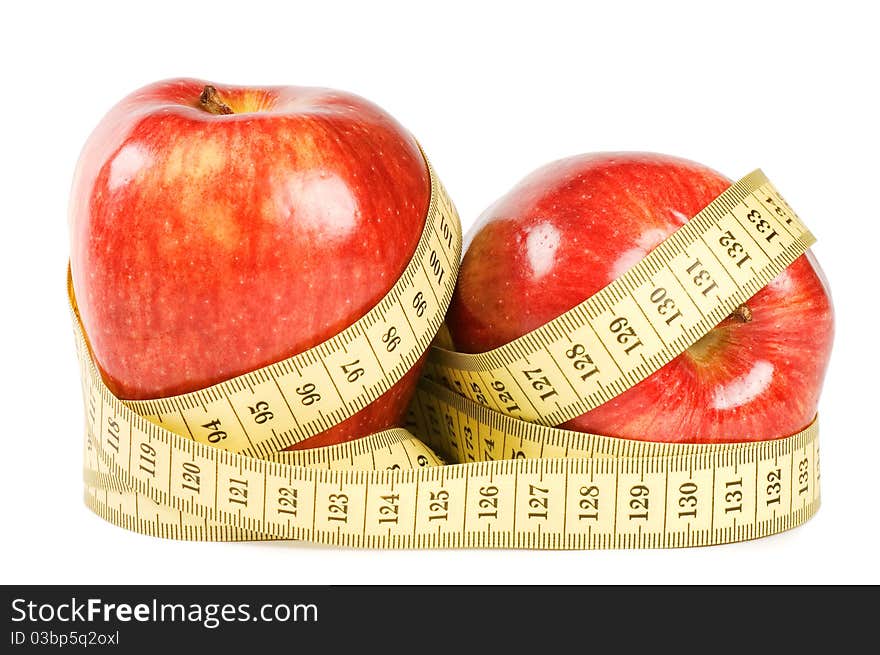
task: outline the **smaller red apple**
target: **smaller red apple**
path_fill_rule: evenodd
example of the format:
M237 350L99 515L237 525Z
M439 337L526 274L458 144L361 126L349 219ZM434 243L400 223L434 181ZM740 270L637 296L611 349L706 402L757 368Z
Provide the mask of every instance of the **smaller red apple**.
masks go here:
M699 164L669 156L634 153L609 153L579 156L555 162L532 173L486 211L471 232L447 322L457 348L466 352L483 352L505 344L541 326L590 297L632 267L677 228L699 212L731 184L727 178ZM758 440L787 436L804 428L814 418L833 339L833 313L830 298L814 258L803 255L738 310L675 359L638 384L604 404L562 425L569 429L619 437L675 442L708 442Z

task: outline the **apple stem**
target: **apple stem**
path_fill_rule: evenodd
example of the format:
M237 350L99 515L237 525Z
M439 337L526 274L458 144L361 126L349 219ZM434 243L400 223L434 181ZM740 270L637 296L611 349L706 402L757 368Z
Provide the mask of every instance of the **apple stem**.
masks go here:
M206 85L199 97L200 107L213 114L220 115L226 115L234 113L231 107L221 100L216 88L211 85Z
M747 305L743 304L739 306L732 312L731 317L738 319L744 323L749 323L752 319L752 311Z

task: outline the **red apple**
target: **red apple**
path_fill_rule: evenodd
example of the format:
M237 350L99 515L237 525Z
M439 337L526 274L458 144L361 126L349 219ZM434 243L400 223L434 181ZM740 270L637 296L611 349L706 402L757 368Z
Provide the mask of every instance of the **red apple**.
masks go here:
M457 349L479 353L506 344L569 310L617 278L729 186L730 180L712 170L682 159L653 154L609 153L574 157L550 164L530 175L486 211L472 231L447 321ZM828 292L813 257L803 255L746 303L747 309L723 321L684 353L629 390L561 426L574 430L635 439L699 442L756 440L787 436L804 428L814 417L833 339L833 312Z
M414 139L384 110L355 95L323 88L214 86L198 80L178 79L152 84L128 96L109 112L85 144L76 172L70 206L73 283L84 327L106 384L124 399L150 399L197 390L297 354L338 333L367 313L392 286L412 256L425 221L431 191L426 164ZM400 423L417 378L417 366L386 394L340 425L298 445L308 447L331 444L366 435Z

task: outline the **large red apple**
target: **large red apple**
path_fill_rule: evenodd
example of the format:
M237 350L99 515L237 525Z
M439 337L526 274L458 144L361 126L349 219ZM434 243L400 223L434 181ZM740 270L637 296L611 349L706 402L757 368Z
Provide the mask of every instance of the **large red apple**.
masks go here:
M392 287L413 254L426 218L430 189L426 164L415 141L389 114L360 97L330 89L291 87L256 88L210 85L198 80L179 79L155 83L128 96L109 112L86 143L75 175L71 203L71 269L82 321L104 379L114 394L126 399L148 399L193 391L297 354L340 332L365 314ZM307 447L338 443L400 424L417 377L415 368L386 394L345 422L300 444Z
M533 173L487 210L472 232L447 321L457 348L467 352L482 352L508 343L572 308L624 273L669 235L726 189L731 181L712 170L689 161L655 154L611 153L575 157L553 163ZM631 389L562 426L575 430L635 439L702 442L753 440L787 436L807 426L814 416L832 344L833 314L827 289L811 256L802 256L746 303L746 307L721 323L688 350Z

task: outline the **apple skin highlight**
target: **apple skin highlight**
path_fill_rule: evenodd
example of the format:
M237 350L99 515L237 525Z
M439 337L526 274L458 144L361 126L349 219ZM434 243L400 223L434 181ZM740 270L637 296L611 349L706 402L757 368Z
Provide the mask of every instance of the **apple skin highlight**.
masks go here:
M70 202L71 270L82 321L104 380L115 395L125 399L150 399L191 392L300 353L337 334L369 311L392 287L411 258L424 225L430 196L429 172L417 144L402 126L377 106L355 95L327 89L295 87L231 87L186 78L155 83L130 94L108 113L85 144L76 172ZM335 444L401 424L418 376L417 365L385 394L344 422L299 444L298 448Z
M722 193L732 182L717 172L688 160L647 153L604 153L574 157L549 164L528 176L487 210L467 236L467 247L447 322L456 348L465 352L484 352L505 344L537 328L579 304L628 270L663 240ZM746 302L747 314L729 317L688 350L638 384L600 406L559 426L578 431L641 440L702 443L762 440L788 436L804 428L814 419L833 340L833 311L829 293L814 258L808 252Z

